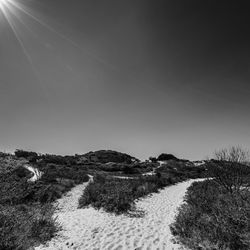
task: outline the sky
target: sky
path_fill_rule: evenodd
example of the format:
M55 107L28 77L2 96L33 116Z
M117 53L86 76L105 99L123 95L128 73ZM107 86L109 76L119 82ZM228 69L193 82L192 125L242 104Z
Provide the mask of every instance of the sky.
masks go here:
M22 149L45 153L64 154L84 153L101 149L111 149L128 153L143 160L161 153L171 153L181 158L196 160L212 156L215 150L234 145L239 145L250 150L250 117L249 113L250 101L250 61L249 10L243 1L151 0L73 0L1 0L0 7L0 151L11 151Z

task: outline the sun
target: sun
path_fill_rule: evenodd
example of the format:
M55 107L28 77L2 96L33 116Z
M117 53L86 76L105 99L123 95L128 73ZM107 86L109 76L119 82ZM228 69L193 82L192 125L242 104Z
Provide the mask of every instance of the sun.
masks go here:
M6 4L8 0L0 0L0 7L2 10L5 4Z
M7 4L8 4L9 0L0 0L0 7L2 7Z

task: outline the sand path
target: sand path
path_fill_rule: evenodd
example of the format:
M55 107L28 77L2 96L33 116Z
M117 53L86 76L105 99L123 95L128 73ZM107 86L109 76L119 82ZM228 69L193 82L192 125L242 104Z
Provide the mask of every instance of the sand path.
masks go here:
M80 185L74 188L65 196L57 201L59 210L56 214L59 222L63 228L59 235L53 239L45 246L40 246L35 249L40 250L44 249L57 250L71 249L80 250L95 250L99 249L103 250L110 249L108 250L121 249L127 250L144 249L160 249L169 250L180 249L180 245L175 244L171 241L172 237L169 226L174 220L178 208L182 202L187 188L194 180L190 180L166 188L157 193L151 195L136 202L136 206L138 210L143 210L145 213L143 217L130 217L123 215L118 216L106 213L103 211L98 211L91 207L83 209L77 209L78 200L87 184Z
M24 168L25 168L31 172L33 173L33 175L29 180L30 182L34 182L40 179L41 178L43 173L37 169L31 166L26 164L25 166L24 164Z

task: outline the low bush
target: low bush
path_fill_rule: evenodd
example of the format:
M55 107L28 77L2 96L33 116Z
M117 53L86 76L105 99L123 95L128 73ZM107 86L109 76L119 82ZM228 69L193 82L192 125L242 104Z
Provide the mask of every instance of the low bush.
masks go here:
M250 203L250 192L246 190L242 192L230 193L216 182L212 180L208 180L203 182L195 183L189 188L185 198L185 202L180 208L176 220L171 227L172 232L181 243L192 249L220 249L227 250L250 249L250 211L249 207Z
M171 154L170 154L163 153L159 155L157 159L159 161L163 161L174 160L178 161L178 158Z
M60 167L51 168L51 172L47 167L41 179L35 182L30 182L28 181L31 176L28 170L20 166L18 166L10 171L3 173L0 177L0 250L12 250L16 249L25 250L34 245L39 244L51 239L56 232L57 226L52 216L54 211L54 209L50 203L61 197L66 192L70 190L75 184L88 181L89 177L84 170L75 168L72 171L64 166Z
M40 165L39 168L43 173L41 180L42 181L49 183L54 180L63 179L68 179L74 181L75 184L79 184L85 182L87 182L89 178L88 176L85 168L82 168L76 165L69 166L65 165L48 164L42 167Z
M166 164L164 164L156 170L156 172L168 174L170 178L171 177L176 178L181 178L182 180L191 179L202 178L209 177L209 174L207 170L207 166L206 165L198 166L193 166L186 163L182 161L169 160Z
M39 202L44 203L51 202L61 197L65 193L71 189L75 185L80 183L87 182L89 179L89 177L84 170L75 171L70 171L70 169L65 170L65 167L61 167L56 169L57 170L52 169L51 171L47 169L43 174L41 179L35 182L29 182L28 180L30 177L30 172L22 167L18 167L12 171L7 173L0 176L0 188L1 192L0 197L0 204L5 204L14 205L26 203L30 203Z
M235 162L221 161L213 161L208 164L208 168L210 175L211 176L215 179L217 183L227 190L227 191L232 193L236 191L236 192L240 190L243 186L249 186L250 180L250 167L244 164Z
M83 166L72 165L72 167L67 164L74 161L71 157L49 156L44 156L44 159L33 152L20 151L16 151L16 156L10 155L5 155L1 154L0 161L0 246L0 250L25 250L37 244L44 243L53 237L58 227L52 216L54 211L52 204L53 201L59 198L74 186L79 183L85 182L89 180L86 170ZM37 158L34 166L43 172L42 178L35 182L29 181L33 174L22 166L33 158ZM54 164L59 162L67 163L62 165Z
M170 184L169 179L161 177L151 176L147 177L143 177L135 179L121 179L97 175L94 179L94 182L90 183L85 189L83 194L79 200L79 207L81 208L90 205L98 209L102 208L108 212L121 213L127 212L133 208L134 202L137 199L141 197L151 193L156 192L160 189Z
M127 165L128 164L118 163L108 163L104 164L100 164L93 167L97 170L99 170L107 172L120 172L124 170L124 169Z
M139 174L141 173L139 169L138 168L134 168L133 166L126 165L128 166L125 166L123 170L124 174L128 175Z
M36 152L28 151L17 149L15 152L15 156L19 158L38 158L38 154Z
M27 162L25 159L20 159L12 155L9 155L1 154L0 159L0 175L5 174L12 171L20 166L21 166Z
M31 206L26 205L12 206L0 205L0 250L25 250L34 245L46 242L52 238L58 230L58 226L54 218L52 217L54 208L50 205L46 204L47 205L39 206L41 205Z
M119 163L130 164L134 162L139 162L139 160L127 154L111 150L98 150L98 151L91 152L93 151L87 153L82 156L86 157L89 161L93 162L106 163L112 162L115 163Z

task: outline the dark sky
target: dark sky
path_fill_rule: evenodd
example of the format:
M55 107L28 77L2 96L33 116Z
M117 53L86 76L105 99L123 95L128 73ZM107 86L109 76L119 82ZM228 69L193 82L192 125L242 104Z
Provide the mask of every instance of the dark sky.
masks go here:
M12 151L18 148L43 152L67 154L82 153L92 150L105 149L112 149L129 153L142 159L164 152L173 153L180 157L191 159L200 159L210 155L217 149L233 145L240 145L250 149L250 118L249 114L250 100L250 62L249 9L243 1L143 0L73 0L9 0L1 7L0 20L0 150Z

